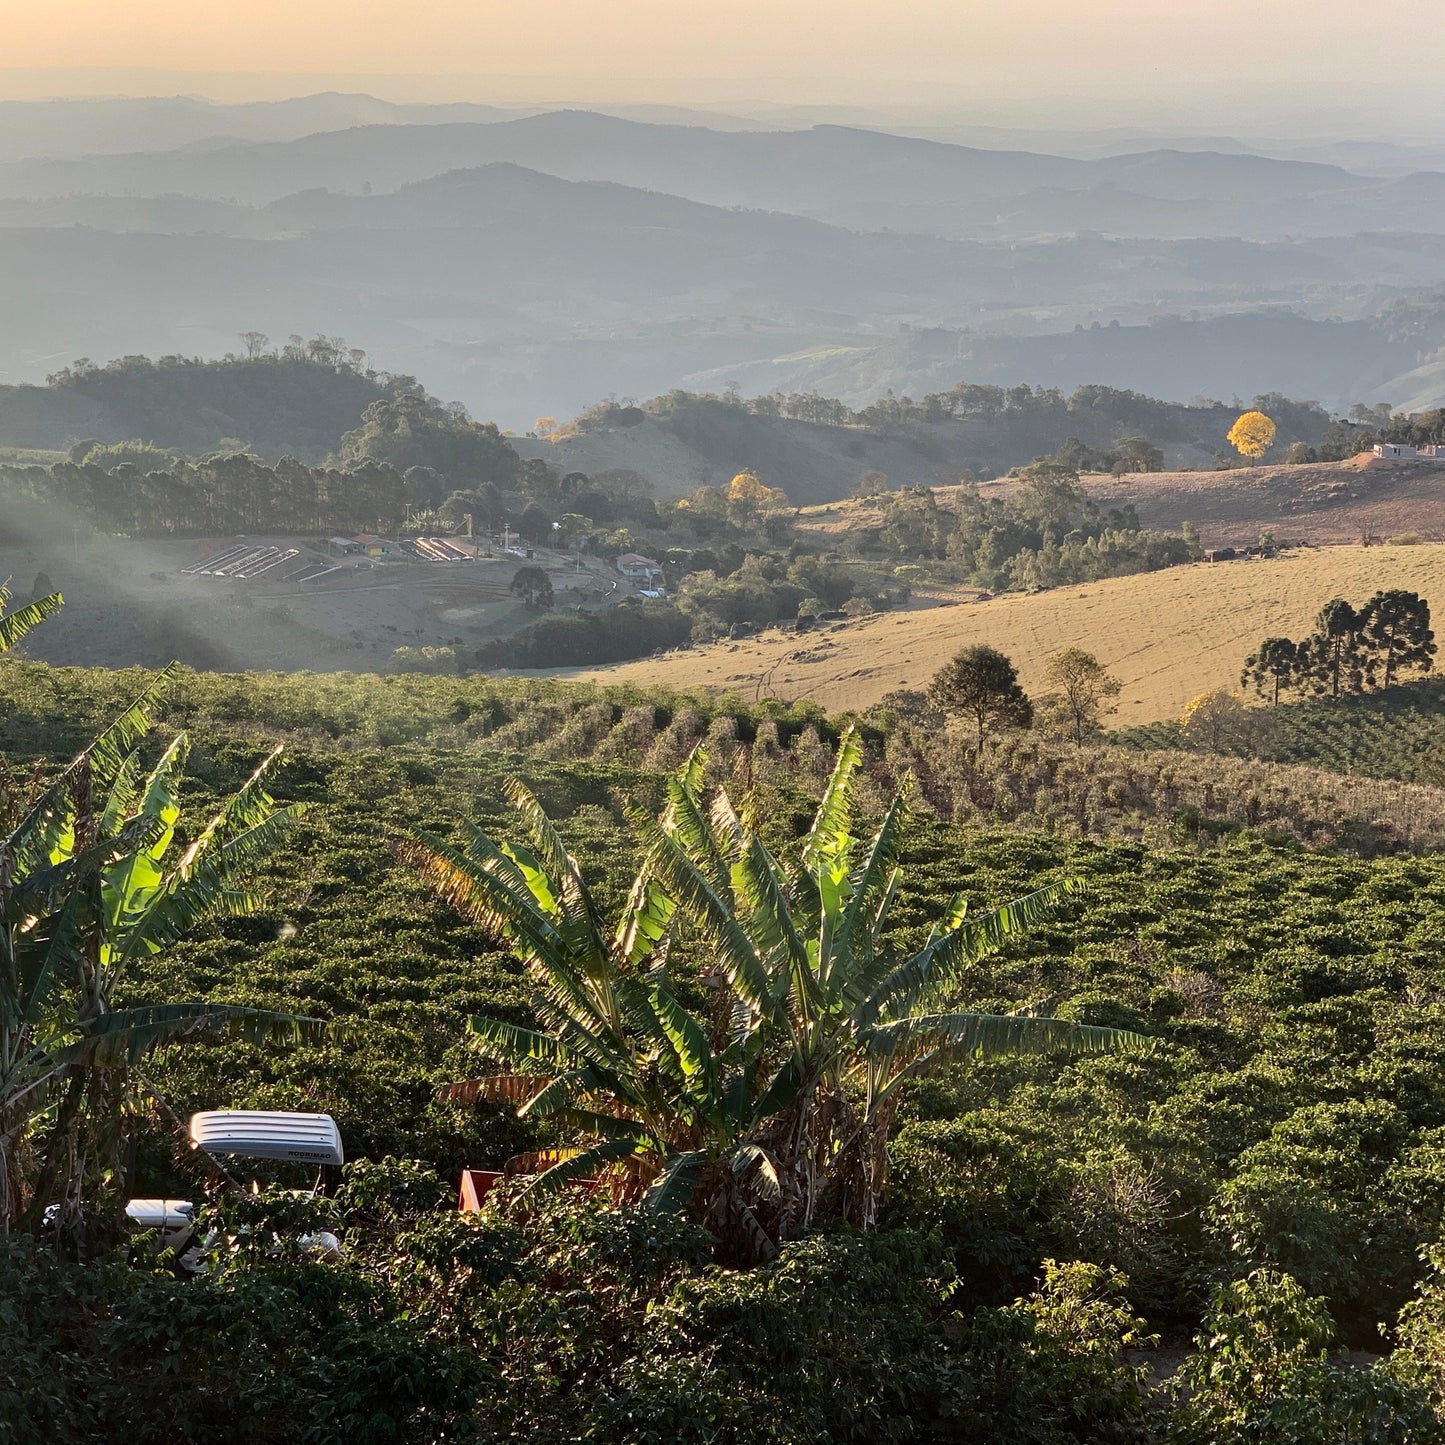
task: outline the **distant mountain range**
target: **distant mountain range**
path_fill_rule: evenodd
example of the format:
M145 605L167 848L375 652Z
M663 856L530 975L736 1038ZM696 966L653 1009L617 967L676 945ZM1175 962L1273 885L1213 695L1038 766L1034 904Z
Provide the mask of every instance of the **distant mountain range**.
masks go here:
M263 205L298 190L385 191L454 169L506 161L570 180L598 180L671 193L711 205L785 211L849 227L914 231L957 238L1005 239L1086 228L1155 236L1240 236L1263 239L1381 229L1445 229L1445 174L1426 172L1395 178L1363 177L1337 166L1235 153L1159 150L1091 159L984 149L837 126L788 131L748 132L640 122L590 112L562 111L516 119L440 124L367 124L286 140L221 142L161 151L10 162L0 167L0 196L33 198L81 194L183 195Z
M1223 150L1165 149L1085 156L987 148L835 125L763 130L748 118L710 117L707 126L567 110L518 117L486 107L398 107L363 96L321 96L265 106L213 107L198 101L0 104L0 276L0 380L36 380L76 356L224 353L242 331L344 335L367 348L381 367L423 375L438 392L519 430L539 414L568 415L602 396L645 396L670 389L819 390L858 405L889 389L916 394L967 380L1071 386L1096 381L1185 399L1280 390L1338 407L1376 398L1425 406L1445 394L1445 173L1363 174L1332 164Z

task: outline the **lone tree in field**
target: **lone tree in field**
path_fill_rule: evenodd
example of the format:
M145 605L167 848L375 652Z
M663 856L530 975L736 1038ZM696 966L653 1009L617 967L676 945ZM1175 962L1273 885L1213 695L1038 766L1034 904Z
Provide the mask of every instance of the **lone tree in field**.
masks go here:
M521 597L527 607L534 610L543 610L551 607L554 599L553 588L545 570L539 566L525 566L518 569L510 584L510 592Z
M1110 469L1114 475L1124 475L1130 473L1150 473L1163 471L1165 459L1162 450L1142 435L1131 435L1120 438L1115 442L1113 450L1115 459Z
M1117 710L1117 699L1122 689L1122 682L1107 671L1097 658L1082 649L1075 647L1063 650L1050 658L1045 670L1045 679L1055 690L1040 700L1041 710L1052 724L1071 735L1078 745L1102 732L1102 717Z
M1252 410L1241 415L1236 421L1227 436L1228 441L1240 455L1254 462L1263 457L1275 440L1276 426L1268 416L1258 410Z
M1262 696L1268 693L1274 705L1278 705L1281 692L1298 684L1302 645L1282 636L1264 639L1256 652L1246 659L1241 676L1241 686L1251 686Z
M980 644L962 649L930 682L929 697L943 712L969 717L974 721L979 749L989 732L1009 728L1029 728L1033 720L1033 705L1018 683L1016 668L1006 656L994 648Z

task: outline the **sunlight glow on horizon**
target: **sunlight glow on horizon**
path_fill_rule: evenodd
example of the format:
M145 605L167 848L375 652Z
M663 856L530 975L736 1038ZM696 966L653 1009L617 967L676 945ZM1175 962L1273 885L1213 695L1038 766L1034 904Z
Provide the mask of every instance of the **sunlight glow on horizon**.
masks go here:
M728 86L746 86L770 100L864 104L942 96L993 100L1056 93L1203 97L1236 94L1267 104L1273 87L1292 97L1315 90L1314 104L1353 103L1367 97L1331 95L1335 83L1357 76L1375 85L1380 65L1393 66L1428 92L1445 54L1445 33L1432 0L1391 0L1362 28L1358 5L1344 0L1154 0L1101 0L1089 7L1044 0L1026 9L996 0L961 6L954 0L736 0L728 6L680 7L672 0L530 0L526 5L492 0L425 0L411 8L380 0L146 0L122 8L110 0L0 0L1 64L20 83L26 70L115 73L117 93L138 93L121 78L130 70L281 76L295 81L291 91L328 88L338 76L406 77L413 93L435 75L440 99L454 99L465 78L525 77L535 93L636 94L637 99L707 104ZM85 85L91 95L105 89L99 76Z

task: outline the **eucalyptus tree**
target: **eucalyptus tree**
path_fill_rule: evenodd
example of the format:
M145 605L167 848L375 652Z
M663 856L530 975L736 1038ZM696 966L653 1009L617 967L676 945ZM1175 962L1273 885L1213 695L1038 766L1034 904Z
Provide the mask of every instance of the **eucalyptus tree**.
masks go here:
M400 851L444 897L507 942L529 970L535 1029L479 1017L469 1027L484 1053L508 1070L451 1087L451 1097L505 1100L526 1117L550 1120L577 1138L577 1146L546 1156L531 1188L545 1190L606 1169L622 1195L659 1210L689 1210L712 1226L724 1258L753 1262L826 1215L873 1227L887 1175L887 1135L908 1080L945 1061L1037 1051L1080 1053L1143 1046L1139 1036L1025 1013L1001 1016L953 1008L970 965L1058 907L1079 885L1062 880L974 918L961 897L950 901L921 948L900 950L889 931L907 805L897 796L868 840L853 836L851 795L862 747L850 731L810 829L784 862L767 846L753 818L738 813L725 791L704 798L705 757L700 749L668 783L668 803L659 818L633 811L644 857L617 926L606 928L576 864L535 798L516 781L508 789L535 847L497 842L470 824L459 846L418 833ZM673 965L672 954L693 954L691 977Z

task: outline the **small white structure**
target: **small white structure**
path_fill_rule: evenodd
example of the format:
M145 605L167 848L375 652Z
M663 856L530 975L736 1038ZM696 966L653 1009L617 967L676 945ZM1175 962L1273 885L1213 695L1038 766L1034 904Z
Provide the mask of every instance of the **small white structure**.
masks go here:
M345 1159L339 1128L328 1114L242 1110L198 1112L189 1120L192 1145L212 1155L223 1154L271 1160L294 1161L341 1167Z
M1421 454L1414 445L1387 443L1376 443L1373 447L1373 454L1377 457L1387 459L1415 459Z
M1438 461L1445 461L1445 445L1429 444L1419 448L1419 456Z
M143 1231L155 1230L161 1235L163 1244L173 1246L186 1238L195 1226L196 1207L191 1201L168 1199L132 1199L126 1204L125 1213L132 1228Z

